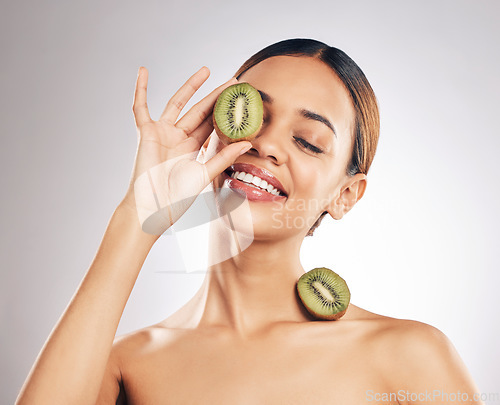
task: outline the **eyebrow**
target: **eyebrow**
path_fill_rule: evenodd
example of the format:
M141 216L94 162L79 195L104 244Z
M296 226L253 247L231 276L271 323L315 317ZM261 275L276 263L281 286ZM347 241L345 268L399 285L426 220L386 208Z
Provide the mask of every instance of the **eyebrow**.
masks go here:
M321 115L306 109L300 109L299 112L304 118L314 120L320 122L324 124L334 133L335 137L337 137L337 132L333 124L325 117ZM263 102L270 103L270 105L273 101L273 98L266 93L260 90L257 91L260 93Z

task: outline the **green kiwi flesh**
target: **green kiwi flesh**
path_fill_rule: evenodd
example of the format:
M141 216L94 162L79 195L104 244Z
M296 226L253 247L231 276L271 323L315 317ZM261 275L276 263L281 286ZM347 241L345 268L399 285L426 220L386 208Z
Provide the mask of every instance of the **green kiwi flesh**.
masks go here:
M300 277L297 283L297 287L298 293L303 304L310 313L317 318L325 320L336 320L342 317L346 311L350 301L350 292L344 279L340 277L337 273L325 267L321 267L308 271Z
M255 137L262 126L263 118L263 104L261 96L257 89L245 82L241 82L227 87L218 97L213 112L213 122L214 128L220 139L226 144L238 141L248 140L249 141Z

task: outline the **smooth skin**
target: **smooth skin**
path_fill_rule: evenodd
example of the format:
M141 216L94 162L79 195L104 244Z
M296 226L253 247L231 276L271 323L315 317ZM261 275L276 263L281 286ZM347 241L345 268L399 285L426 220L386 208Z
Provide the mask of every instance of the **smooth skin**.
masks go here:
M197 104L177 122L180 111L207 78L209 69L203 67L171 98L158 122L150 120L146 102L147 70L140 68L133 107L139 138L139 146L128 193L113 214L96 257L71 302L44 346L21 392L18 403L59 404L358 404L364 403L437 404L463 403L437 395L465 393L471 398L478 390L460 357L447 337L436 328L420 322L387 317L369 312L352 304L339 321L314 321L302 307L295 292L295 282L304 272L299 259L300 246L310 226L323 210L338 221L360 200L366 188L366 175L345 176L345 170L352 147L353 110L346 90L330 68L313 58L280 56L268 59L251 68L240 78L269 95L273 100L265 103L265 123L255 140L224 146L212 132L210 113L218 93L236 80L228 81ZM201 161L183 162L199 172L199 188L209 180L216 190L223 185L221 172L233 162L246 162L270 170L286 188L287 198L282 204L249 201L254 240L249 247L230 259L210 266L203 284L194 297L175 313L160 323L113 339L123 310L145 258L158 237L144 233L138 223L132 183L143 171L173 156L201 149ZM337 137L323 124L303 117L297 110L306 108L327 117L336 127ZM210 252L219 250L218 230L211 229ZM180 186L183 171L172 170L173 181ZM324 153L314 154L305 145L304 140L321 149ZM239 155L243 145L252 148ZM423 395L432 391L435 400ZM384 400L391 392L392 400Z
M94 404L98 395L118 325L127 301L147 255L159 236L143 233L138 220L134 194L134 182L144 172L170 158L199 150L213 128L207 117L221 91L237 81L233 78L219 87L194 106L174 125L181 110L194 93L209 76L209 68L203 67L188 80L169 101L158 121L152 121L148 113L146 92L148 71L142 66L138 74L133 108L138 134L138 147L129 187L125 196L113 213L105 231L102 241L95 257L68 306L51 333L30 372L17 399L16 404ZM175 191L177 199L192 192L192 180L196 179L200 191L218 174L234 161L240 152L251 145L247 143L229 145L206 163L180 161L172 170L178 185ZM179 166L189 168L186 172L175 169Z

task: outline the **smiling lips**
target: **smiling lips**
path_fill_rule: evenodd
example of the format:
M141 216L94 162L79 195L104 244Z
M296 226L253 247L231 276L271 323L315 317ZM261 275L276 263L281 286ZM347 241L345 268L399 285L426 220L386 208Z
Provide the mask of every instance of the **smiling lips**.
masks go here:
M245 193L249 200L260 201L273 201L277 199L281 200L287 196L282 185L276 177L272 173L265 169L259 168L247 163L235 163L228 168L223 174L224 180L228 182L229 187L241 190Z

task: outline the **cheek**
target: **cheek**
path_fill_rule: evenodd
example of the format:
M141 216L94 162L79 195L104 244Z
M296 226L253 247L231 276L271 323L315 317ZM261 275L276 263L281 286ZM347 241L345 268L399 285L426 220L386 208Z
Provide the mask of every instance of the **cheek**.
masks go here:
M287 201L287 209L293 212L293 216L309 216L319 210L323 199L323 195L325 187L324 172L318 162L312 162L308 161L300 165L296 165L293 175L294 181L293 198Z
M318 192L324 189L329 176L325 168L325 164L319 160L315 161L308 160L304 160L300 162L296 161L298 164L295 165L294 175L295 181L295 189L297 196L299 195L303 197L318 195Z
M335 193L338 182L338 178L340 168L330 160L324 161L319 160L315 162L308 162L296 167L294 178L297 179L294 183L294 205L305 207L309 213L315 213L323 210L328 205Z

